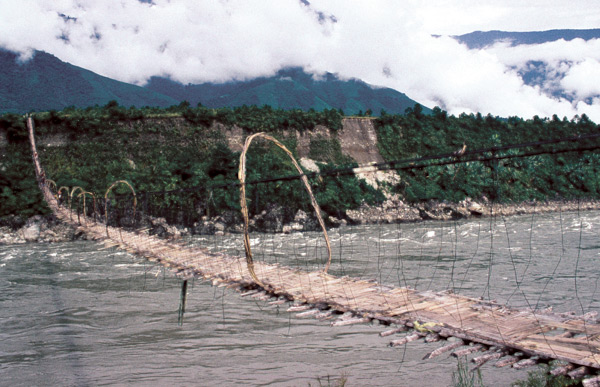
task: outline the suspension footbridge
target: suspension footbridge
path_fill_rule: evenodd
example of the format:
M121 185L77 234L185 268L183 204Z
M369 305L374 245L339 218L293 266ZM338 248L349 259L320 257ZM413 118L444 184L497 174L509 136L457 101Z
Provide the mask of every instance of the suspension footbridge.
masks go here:
M100 241L109 247L115 247L168 268L184 279L198 277L240 292L242 296L260 299L271 304L289 304L288 311L296 313L300 317L312 316L329 322L333 326L378 322L389 327L380 336L390 337L390 346L400 346L416 340L443 343L434 346L426 358L432 358L448 352L458 356L479 352L473 359L477 366L492 362L499 367L521 368L554 360L562 361L552 372L576 378L591 375L585 381L585 385L598 385L600 378L594 375L600 370L600 325L593 314L577 316L513 308L490 301L462 296L450 292L420 291L406 287L391 287L371 281L327 274L331 256L324 270L305 271L280 265L254 261L249 246L247 212L245 216L245 257L213 252L206 248L191 246L150 235L144 230L130 230L110 225L61 205L52 191L38 158L33 129L33 122L29 118L28 125L36 176L45 201L58 219L80 229L92 239ZM244 162L240 170L242 197L244 188ZM318 215L318 205L313 199L313 205ZM328 236L321 221L326 241Z

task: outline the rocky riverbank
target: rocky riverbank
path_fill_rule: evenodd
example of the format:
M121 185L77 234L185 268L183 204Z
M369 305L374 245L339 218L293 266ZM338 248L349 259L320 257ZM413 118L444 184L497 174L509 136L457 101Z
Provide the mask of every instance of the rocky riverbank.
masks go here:
M43 216L37 215L26 220L18 217L8 217L2 220L0 224L0 245L39 242L49 243L71 241L81 239L85 239L85 235L82 231L72 227L59 221L53 216Z
M372 206L364 205L358 209L348 211L347 216L349 222L356 224L391 223L412 222L426 220L443 220L441 221L464 219L476 217L505 216L566 211L577 211L600 210L600 200L570 200L534 201L515 203L495 203L484 198L478 201L468 198L458 203L432 202L413 204L407 204L396 197L392 197L379 206Z
M447 203L433 202L414 204L407 204L396 197L391 197L379 206L362 205L359 209L348 211L344 219L338 219L332 216L325 216L327 227L337 227L349 224L367 224L416 222L426 220L439 220L443 221L465 219L495 215L508 216L512 215L566 211L575 211L600 210L600 200L575 201L555 201L512 203L491 203L485 199L478 201L467 199L459 203ZM40 242L44 243L61 242L86 239L85 235L80 229L69 226L49 216L35 216L25 220L15 217L5 218L0 225L0 245ZM214 218L204 218L190 227L185 227L170 225L162 218L147 219L143 227L148 229L151 234L163 237L178 238L193 235L222 235L228 233L242 233L241 216L237 213L227 213ZM250 220L250 230L255 231L285 233L320 230L319 225L315 217L301 210L297 211L293 219L286 222L283 209L275 207L256 216Z

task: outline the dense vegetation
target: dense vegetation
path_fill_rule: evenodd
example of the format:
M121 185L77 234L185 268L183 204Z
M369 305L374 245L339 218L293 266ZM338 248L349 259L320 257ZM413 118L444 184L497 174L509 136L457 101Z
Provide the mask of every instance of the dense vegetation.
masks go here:
M140 208L181 223L192 224L201 216L236 212L238 207L237 172L239 153L230 150L224 129L236 126L246 135L267 130L297 154L297 132L311 131L318 125L327 126L334 133L342 127L342 114L337 110L314 111L286 110L251 106L229 109L194 108L185 103L167 108L125 108L112 101L106 106L39 113L34 116L42 161L49 176L60 186L79 186L101 195L112 182L121 179L129 180L139 193ZM460 201L467 197L508 201L539 200L559 198L597 198L600 193L599 171L600 158L597 152L576 151L567 153L537 155L530 157L436 165L440 161L458 161L458 155L431 161L415 162L419 167L402 164L400 184L386 188L401 195L402 199L409 202L436 201ZM557 118L524 120L514 117L506 119L477 115L450 116L439 108L426 115L418 104L403 115L390 115L383 112L374 120L379 139L380 152L386 160L399 160L454 152L466 145L466 150L489 149L478 156L497 158L530 150L557 151L566 147L593 146L600 143L597 139L519 149L501 149L504 145L598 133L598 126L584 116L570 120ZM0 131L5 132L8 142L1 150L0 169L0 217L11 215L31 216L46 211L35 183L26 133L24 117L12 114L0 116ZM383 201L383 195L352 175L339 174L312 178L315 193L323 209L330 215L342 218L347 210L366 202L374 204ZM248 185L249 208L252 214L275 210L282 211L284 220L291 220L298 208L310 212L310 204L298 180ZM295 170L284 153L265 143L257 142L248 153L248 182L295 174ZM324 137L313 133L308 154L325 172L335 168L354 166L353 161L343 153L336 136ZM50 146L58 138L69 146Z
M411 169L400 171L401 181L394 189L410 202L432 200L457 202L469 197L477 199L483 196L493 200L508 201L542 200L560 198L597 198L600 193L600 156L597 152L586 152L580 151L556 154L541 154L530 157L502 159L502 157L536 151L556 152L562 149L571 149L600 145L599 139L547 145L543 147L530 147L502 150L503 146L572 137L599 132L599 127L584 115L569 121L555 116L551 119L542 119L537 116L530 120L513 117L506 119L488 116L462 114L458 117L451 116L437 107L431 115L423 114L418 105L402 116L382 114L376 121L380 151L385 160L394 160L452 153L462 149L466 144L466 151L497 148L480 155L490 160L486 162L476 161ZM440 161L456 161L458 157L450 157Z
M111 183L120 179L128 179L140 194L140 206L152 213L167 216L169 220L192 224L201 215L211 215L238 208L237 171L239 152L230 151L222 128L235 125L247 134L267 130L277 137L295 153L296 149L296 131L303 132L321 124L335 130L341 128L341 114L336 110L302 112L244 106L234 109L191 108L187 102L167 109L144 109L124 108L112 101L107 106L84 109L69 108L61 112L52 111L34 116L41 157L48 176L55 180L58 186L81 186L90 191L102 194ZM6 131L8 144L2 153L0 183L0 217L15 214L29 216L46 211L35 183L28 144L24 117L8 113L0 118L0 130ZM355 177L343 176L324 180L313 179L315 193L324 210L334 214L358 206L364 200L373 202L382 196ZM284 183L251 185L248 189L251 213L259 213L278 204L290 209L283 215L289 220L299 208L309 209L309 202L298 181ZM296 173L287 156L264 143L252 147L248 155L248 182ZM352 161L342 157L338 142L316 141L318 148L328 147L332 150L319 159L323 168L331 168L337 163ZM69 142L69 146L42 146L57 136Z

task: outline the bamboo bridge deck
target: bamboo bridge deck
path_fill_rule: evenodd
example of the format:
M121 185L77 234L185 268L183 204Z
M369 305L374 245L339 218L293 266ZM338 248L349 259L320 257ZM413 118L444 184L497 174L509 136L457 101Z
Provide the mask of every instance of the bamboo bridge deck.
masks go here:
M595 376L600 368L600 325L594 316L573 316L509 308L505 306L445 292L422 292L402 287L388 287L372 282L346 277L338 277L321 272L307 272L278 265L254 262L254 271L262 284L258 284L253 278L244 259L155 237L141 231L130 231L105 225L86 217L79 218L74 212L58 203L45 181L45 176L39 164L32 137L36 170L43 195L54 214L62 221L77 227L93 239L103 242L107 246L114 246L171 269L182 278L198 277L212 281L213 285L226 286L247 296L278 304L292 303L287 311L298 313L299 317L312 316L319 319L331 321L331 326L337 326L376 321L390 326L390 330L382 332L381 336L402 335L390 341L390 345L397 346L420 339L430 342L443 341L426 358L434 357L451 351L456 357L477 352L483 352L472 359L477 367L489 361L496 361L495 365L520 368L553 360L563 361L551 371L555 374L567 374L572 377L594 376L585 380L585 385L600 385L600 377Z

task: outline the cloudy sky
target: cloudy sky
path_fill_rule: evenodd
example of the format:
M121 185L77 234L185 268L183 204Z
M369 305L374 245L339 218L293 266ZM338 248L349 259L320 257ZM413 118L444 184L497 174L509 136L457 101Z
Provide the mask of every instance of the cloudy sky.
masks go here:
M220 82L272 75L282 67L301 66L313 73L333 72L344 78L358 78L374 85L392 87L427 106L440 106L453 114L479 112L503 116L518 115L528 118L534 115L569 117L584 113L600 123L600 40L560 41L533 46L515 46L500 44L481 50L471 50L447 36L482 30L527 31L600 28L600 7L597 0L368 0L102 0L0 0L0 47L19 52L24 61L31 56L32 50L43 50L63 60L115 79L142 85L153 75L166 76L184 83ZM535 87L525 85L517 73L531 60L544 61L550 76L546 83ZM549 92L558 88L564 90L572 100L553 98Z

